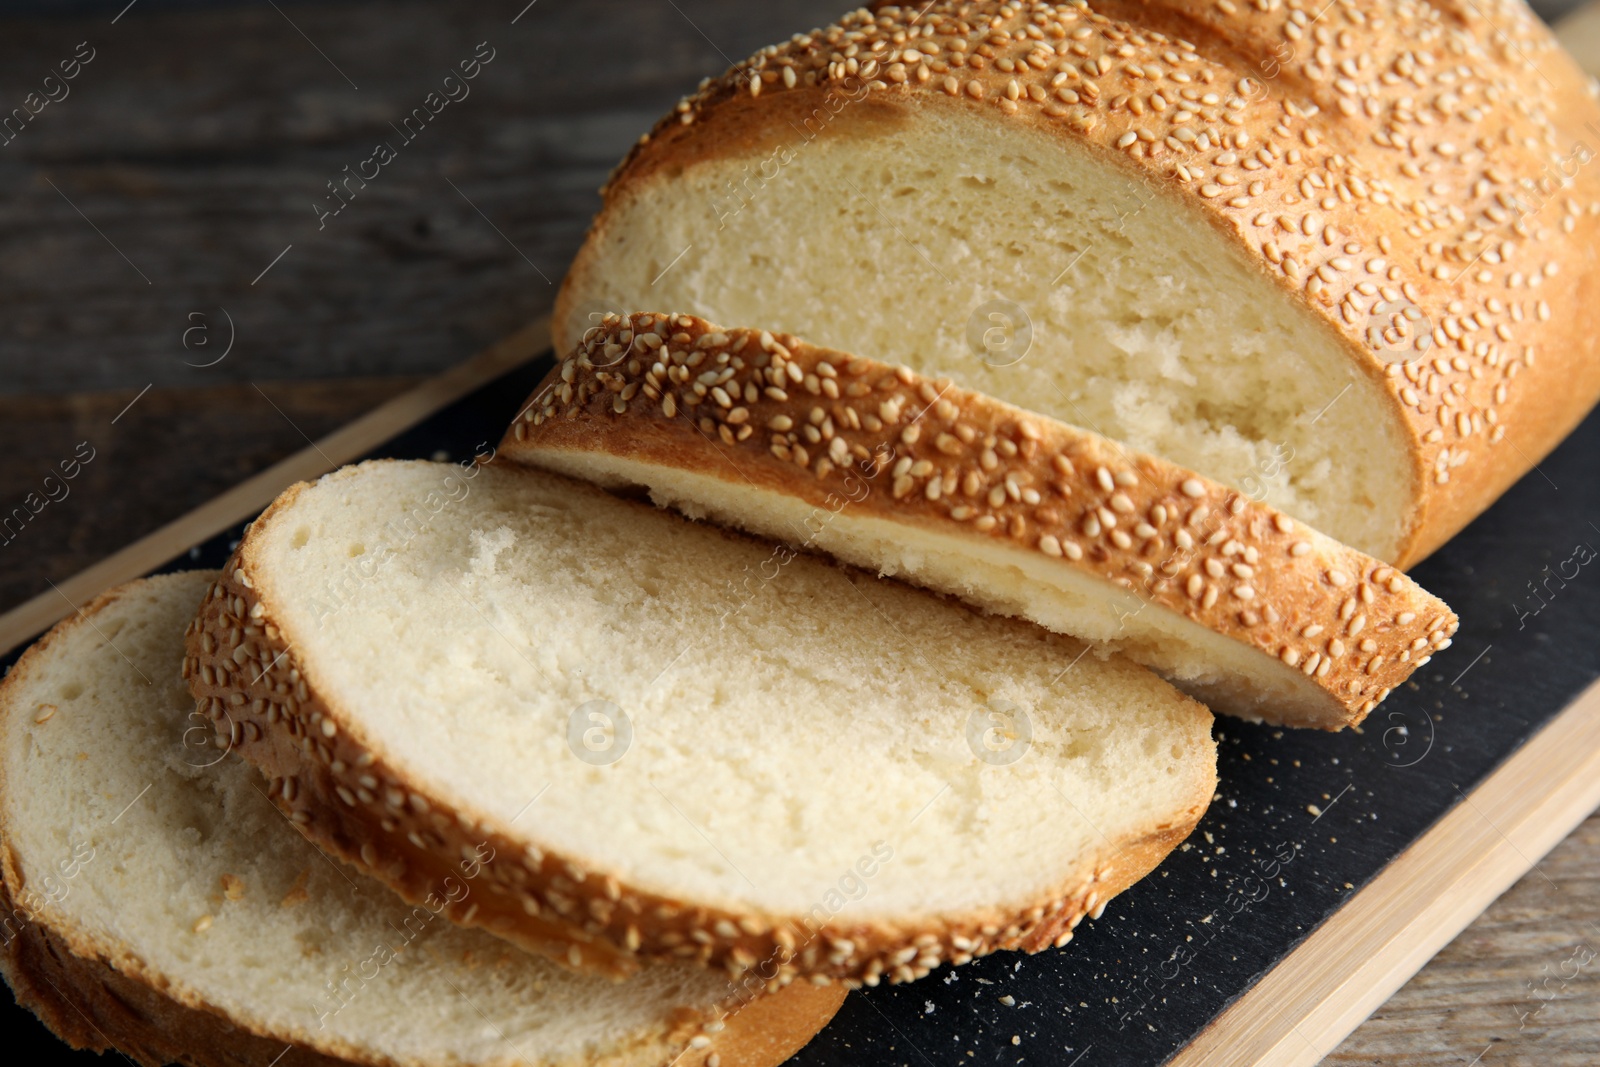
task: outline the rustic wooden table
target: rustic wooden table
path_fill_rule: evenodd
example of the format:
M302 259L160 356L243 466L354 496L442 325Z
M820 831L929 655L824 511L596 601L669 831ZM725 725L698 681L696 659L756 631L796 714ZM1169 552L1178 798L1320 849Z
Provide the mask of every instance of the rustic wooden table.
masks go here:
M72 4L72 16L0 16L0 115L35 91L56 97L26 123L0 126L0 512L22 502L61 460L93 454L74 481L11 539L0 532L0 611L12 607L415 383L460 361L544 310L597 202L596 188L634 137L699 79L774 38L829 21L839 5L802 0L545 0L514 0L466 9L440 1L307 5L239 4L209 8L123 0ZM1600 1054L1600 963L1564 976L1559 961L1600 951L1600 815L1584 825L1449 946L1325 1061L1330 1064L1597 1064ZM390 126L474 55L487 58L469 90L406 142ZM385 139L402 149L333 216L329 187ZM78 73L69 81L44 81L65 62Z

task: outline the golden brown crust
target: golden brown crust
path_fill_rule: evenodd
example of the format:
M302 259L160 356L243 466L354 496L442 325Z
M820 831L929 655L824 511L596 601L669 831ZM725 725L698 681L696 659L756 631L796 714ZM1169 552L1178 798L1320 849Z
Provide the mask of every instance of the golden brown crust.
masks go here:
M795 111L811 112L831 89L865 94L864 105L904 118L917 108L966 108L1033 125L1128 169L1221 232L1324 329L1340 336L1355 368L1380 381L1410 442L1413 480L1409 525L1393 563L1410 567L1458 531L1554 447L1600 398L1600 368L1592 340L1600 333L1600 273L1592 269L1592 249L1600 244L1600 171L1588 165L1600 148L1600 114L1589 81L1520 0L1272 0L1103 0L1060 6L940 0L847 15L836 25L765 50L705 85L636 145L606 188L608 210L644 183L775 136ZM558 351L576 342L560 332L589 271L591 237L557 299ZM1411 306L1424 326L1370 339Z
M1062 940L1088 912L1142 876L1192 830L1211 799L1215 783L1214 764L1194 776L1187 801L1166 820L1130 842L1112 842L1105 855L1083 855L1061 884L1030 900L957 915L909 917L903 922L812 926L803 917L729 912L649 893L503 832L498 821L456 806L391 763L380 742L362 735L350 712L325 702L289 640L279 631L256 554L261 531L292 503L304 485L289 490L254 524L202 606L189 635L185 672L204 712L219 720L224 707L235 724L235 748L270 777L270 796L308 837L333 854L385 882L410 902L434 895L451 921L476 926L577 969L624 976L651 959L699 961L774 992L798 977L848 986L917 979L944 961L960 963L1000 948L1037 951ZM488 890L448 905L435 891L465 863Z
M1434 652L1448 646L1458 622L1449 608L1396 569L1348 548L1268 507L1159 458L1131 452L1101 437L908 370L757 330L719 328L696 317L643 314L605 320L553 369L507 434L500 451L507 459L537 462L540 450L605 452L745 483L802 498L813 506L906 523L980 544L997 542L1038 552L1064 566L1134 591L1144 600L1297 668L1328 695L1327 728L1357 723ZM866 491L866 482L882 474L884 490Z

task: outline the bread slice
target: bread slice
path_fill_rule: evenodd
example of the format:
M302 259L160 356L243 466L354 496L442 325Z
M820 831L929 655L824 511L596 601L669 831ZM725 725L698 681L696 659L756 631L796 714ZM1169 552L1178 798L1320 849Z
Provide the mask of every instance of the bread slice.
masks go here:
M216 573L195 572L136 582L103 596L27 652L0 688L0 805L5 913L0 967L19 1001L74 1047L118 1051L148 1067L174 1062L211 1067L242 1064L501 1065L772 1067L824 1026L842 998L839 991L798 985L771 998L742 996L723 975L680 964L649 968L625 984L577 976L480 932L457 928L436 915L443 899L475 900L488 892L469 864L458 864L433 884L434 902L411 906L315 851L273 805L257 772L226 752L228 738L252 734L254 723L224 714L214 723L196 713L181 676L184 631Z
M1359 721L1396 686L1450 641L1458 622L1448 607L1394 568L1343 546L1265 505L1158 458L940 380L764 331L720 328L692 316L640 315L608 318L559 363L530 400L500 446L503 456L618 488L646 485L656 501L909 580L1125 652L1220 712L1273 723L1336 729Z
M192 692L245 723L240 752L272 775L279 804L321 844L414 898L481 843L495 852L480 876L487 890L450 915L580 967L625 974L649 959L687 958L782 984L799 975L854 984L911 978L998 948L1040 949L1066 940L1079 919L1145 873L1192 829L1215 791L1215 753L1208 711L1141 668L1018 621L991 617L905 586L679 518L540 471L391 462L361 464L287 491L254 523L204 607L189 643Z
M703 84L657 124L620 166L556 304L556 351L568 351L600 312L670 310L785 332L914 370L1105 435L1244 491L1374 557L1406 567L1448 539L1558 443L1600 397L1600 276L1589 264L1600 239L1600 168L1589 163L1600 119L1592 86L1526 5L1345 0L1335 4L1098 0L1069 4L936 0L862 10L762 51Z

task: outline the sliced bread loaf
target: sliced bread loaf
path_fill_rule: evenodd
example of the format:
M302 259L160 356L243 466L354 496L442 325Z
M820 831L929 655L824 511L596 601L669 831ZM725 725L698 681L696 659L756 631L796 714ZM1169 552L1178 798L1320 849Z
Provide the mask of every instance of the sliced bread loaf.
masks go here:
M19 1001L75 1047L118 1051L148 1067L174 1062L196 1065L496 1065L770 1067L786 1058L832 1017L841 992L799 984L772 997L741 996L724 975L681 964L649 968L625 984L578 976L478 931L460 929L439 917L443 908L487 895L476 855L443 873L415 907L315 851L272 804L256 771L225 752L228 740L256 730L248 720L197 716L181 676L184 631L216 574L192 573L134 583L98 599L27 652L0 688L0 830L3 837L4 973Z
M646 486L657 501L957 595L988 610L1027 617L1053 630L1109 645L1161 673L1220 712L1275 723L1336 729L1359 721L1435 651L1447 647L1458 622L1448 607L1401 572L1330 539L1244 494L1096 435L939 380L765 331L720 328L688 315L609 316L564 357L526 406L500 446L503 456L615 487Z
M449 914L577 966L624 973L653 958L689 958L781 985L800 975L852 984L911 978L998 948L1038 949L1065 941L1080 918L1145 873L1191 830L1215 790L1215 753L1207 711L1140 667L1024 623L986 615L901 585L677 517L541 471L380 461L346 469L285 493L253 525L203 607L189 641L191 686L207 708L241 722L241 753L269 773L279 805L318 842L414 899L480 846L493 850L479 877L484 890Z
M554 317L558 352L574 346L597 309L672 310L785 332L915 369L1119 440L1237 488L1263 487L1269 504L1381 560L1408 567L1462 527L1559 442L1600 396L1600 274L1590 266L1600 235L1600 167L1591 166L1600 116L1592 86L1524 2L1084 0L1068 4L922 0L849 12L838 23L777 43L705 82L642 138L606 186L604 207L562 288Z

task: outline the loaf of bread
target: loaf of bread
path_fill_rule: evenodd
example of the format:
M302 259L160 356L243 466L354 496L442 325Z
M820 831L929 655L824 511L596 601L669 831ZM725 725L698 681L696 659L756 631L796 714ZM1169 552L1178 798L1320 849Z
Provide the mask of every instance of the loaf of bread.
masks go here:
M801 983L768 998L734 987L725 975L682 964L648 968L626 983L581 977L478 931L456 928L439 913L487 896L480 853L459 857L415 907L315 851L266 797L266 782L225 748L257 727L224 709L213 722L198 715L182 678L185 630L217 575L198 572L140 581L102 596L27 652L0 688L0 822L4 940L0 968L19 1001L74 1047L117 1052L140 1064L421 1067L443 1064L537 1067L774 1067L830 1019L844 993Z
M604 311L681 311L732 325L761 326L912 369L1112 438L1243 491L1375 558L1407 567L1459 530L1562 439L1600 395L1600 274L1592 266L1600 235L1600 113L1592 86L1521 1L1342 0L1336 4L1235 0L1096 0L1066 4L936 1L849 13L838 24L762 50L684 100L623 161L556 304L556 350L568 351Z
M1357 722L1454 635L1458 621L1448 607L1394 568L1333 541L1278 511L1159 459L994 399L864 358L813 346L789 335L718 327L693 317L641 314L607 318L557 364L504 438L501 455L619 489L646 486L655 501L950 593L991 611L1023 616L1054 630L1121 650L1220 712L1273 723L1334 729Z
M486 890L448 914L579 968L625 974L654 959L688 959L778 988L796 977L853 985L922 977L930 968L1003 948L1038 949L1065 942L1081 918L1141 876L1191 831L1217 782L1209 712L1144 669L1019 621L994 617L895 583L700 524L553 475L514 467L385 462L364 464L288 490L251 527L196 619L185 670L202 705L241 722L240 753L268 773L278 805L318 843L414 900L479 846L493 850L479 877Z

